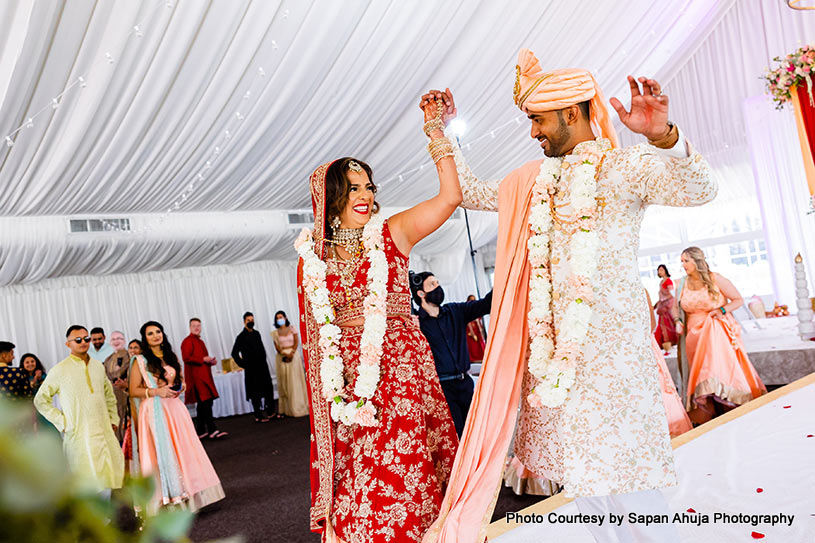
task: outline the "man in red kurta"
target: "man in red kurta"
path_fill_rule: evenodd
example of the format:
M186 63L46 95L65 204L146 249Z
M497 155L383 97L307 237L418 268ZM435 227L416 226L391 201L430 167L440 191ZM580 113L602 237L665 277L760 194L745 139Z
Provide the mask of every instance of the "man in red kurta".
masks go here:
M201 320L193 317L190 321L190 334L182 341L181 348L186 383L185 402L189 404L197 403L196 429L200 439L216 439L226 436L227 432L221 432L217 430L212 412L213 400L219 397L211 372L211 367L216 361L214 357L210 357L206 346L200 337L201 331Z

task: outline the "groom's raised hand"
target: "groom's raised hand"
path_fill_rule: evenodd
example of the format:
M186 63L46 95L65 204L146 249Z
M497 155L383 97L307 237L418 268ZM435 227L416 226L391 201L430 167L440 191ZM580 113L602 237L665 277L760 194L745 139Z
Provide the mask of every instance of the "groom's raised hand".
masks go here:
M445 108L444 110L443 119L445 126L457 115L457 112L452 94L448 87L445 91L435 90L431 90L422 96L419 106L424 112L426 107L426 106L435 102L440 101L444 104Z
M668 96L661 93L661 87L657 81L641 77L636 80L632 76L628 76L631 93L631 110L627 111L619 100L615 97L611 98L610 103L617 112L622 123L633 132L645 135L650 140L657 140L667 135L670 130L668 124Z

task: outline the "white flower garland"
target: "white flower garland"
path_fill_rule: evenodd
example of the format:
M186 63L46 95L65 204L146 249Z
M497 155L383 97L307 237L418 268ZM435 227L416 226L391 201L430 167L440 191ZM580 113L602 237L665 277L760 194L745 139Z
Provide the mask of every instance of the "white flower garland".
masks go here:
M322 357L320 368L323 398L331 404L331 416L333 420L349 426L355 423L364 426L373 426L377 424L376 409L370 401L375 395L379 381L382 348L387 322L387 296L388 264L384 249L383 225L385 219L375 214L363 228L362 241L370 266L368 273L368 294L364 301L364 326L360 344L360 361L354 391L359 400L346 402L344 398L344 366L340 350L341 328L334 324L335 317L326 282L327 265L314 251L313 235L311 230L304 228L294 245L303 261L303 289L311 304L312 312L319 326L319 344Z
M555 338L552 302L552 286L550 234L552 227L552 197L562 174L562 158L547 158L542 163L533 190L533 205L530 211L529 223L531 235L528 241L528 258L531 265L528 324L530 336L530 352L528 368L536 382L526 400L533 406L558 407L563 404L575 379L575 364L593 312L590 306L592 299L591 280L596 270L597 233L592 231L596 205L596 174L598 165L588 158L567 170L568 177L564 179L571 189L572 222L578 225L570 240L569 253L570 276L567 281L567 297L570 301Z

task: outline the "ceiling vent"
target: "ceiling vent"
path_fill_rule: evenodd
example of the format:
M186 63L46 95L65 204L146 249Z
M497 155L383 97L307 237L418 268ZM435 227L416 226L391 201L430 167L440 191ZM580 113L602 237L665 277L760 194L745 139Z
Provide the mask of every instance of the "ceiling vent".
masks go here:
M131 229L130 218L123 218L83 219L69 219L69 228L71 233L93 233L116 232L129 232Z
M287 212L288 228L294 228L311 227L314 223L314 216L312 212L305 211Z

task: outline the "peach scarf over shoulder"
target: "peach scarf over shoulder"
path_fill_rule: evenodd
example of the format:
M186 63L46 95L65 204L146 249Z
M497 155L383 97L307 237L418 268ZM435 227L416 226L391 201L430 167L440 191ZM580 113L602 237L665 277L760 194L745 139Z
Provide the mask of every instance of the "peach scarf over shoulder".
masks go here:
M509 174L500 184L498 203L499 221L494 289L491 311L491 328L483 365L439 517L424 537L424 543L474 543L483 541L496 502L509 444L514 430L528 345L527 321L530 267L527 254L528 220L533 188L542 160L528 163Z

